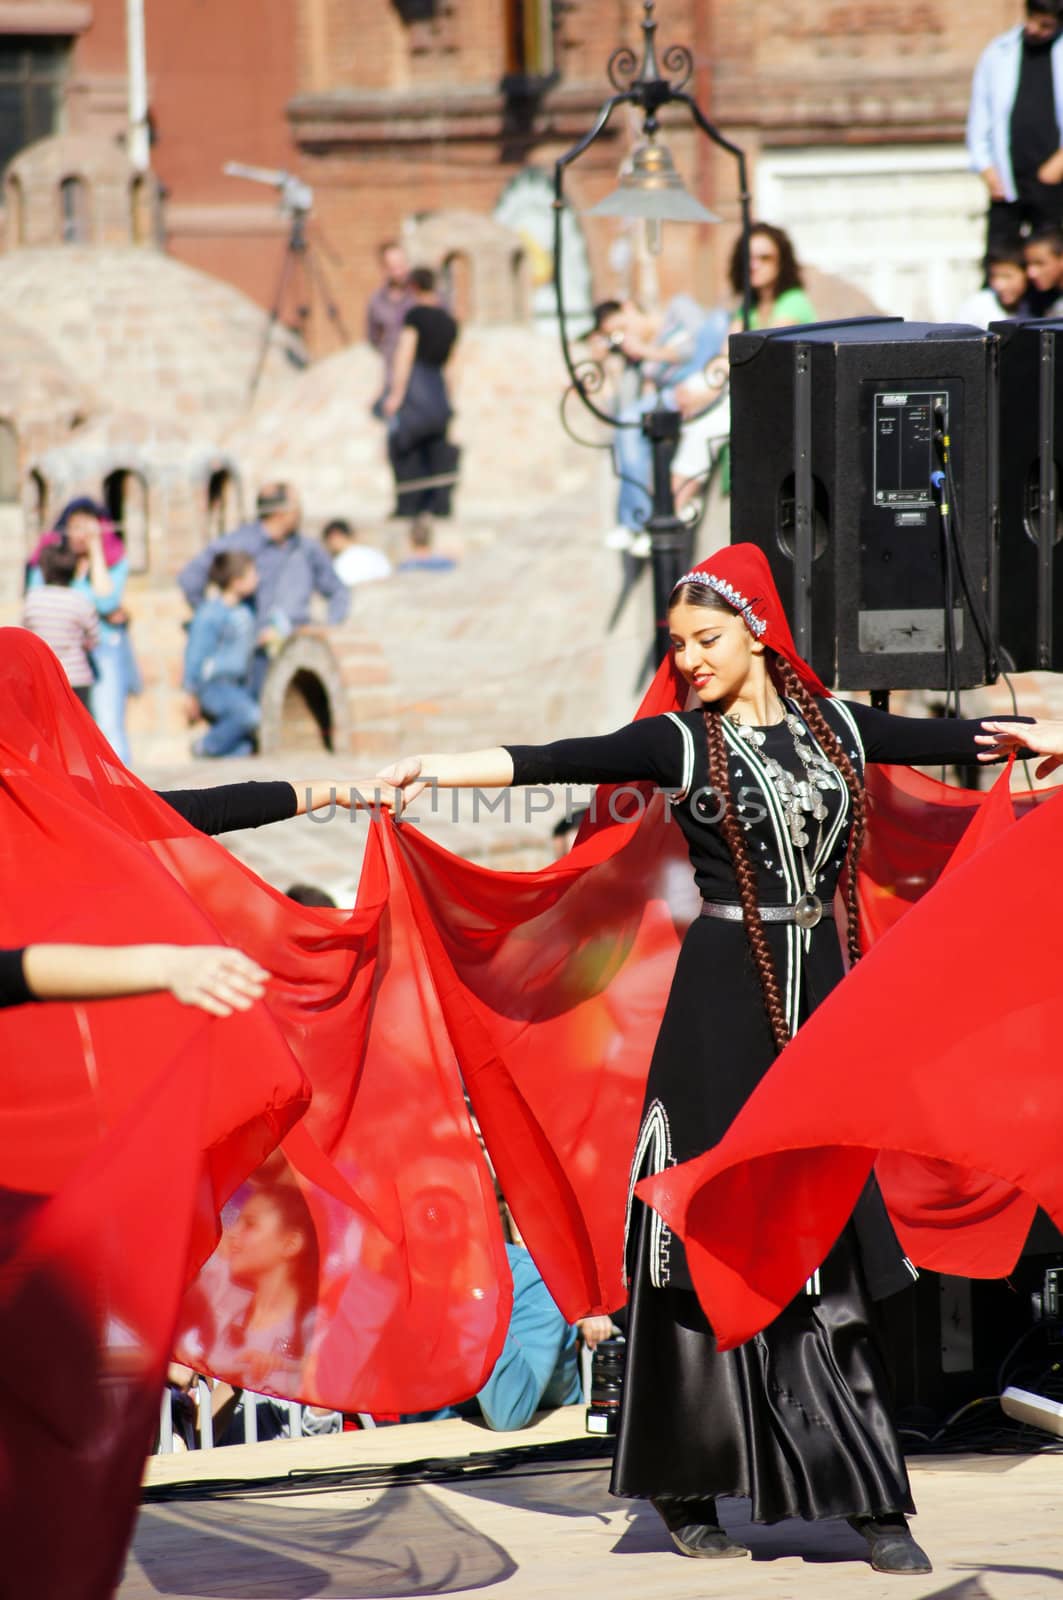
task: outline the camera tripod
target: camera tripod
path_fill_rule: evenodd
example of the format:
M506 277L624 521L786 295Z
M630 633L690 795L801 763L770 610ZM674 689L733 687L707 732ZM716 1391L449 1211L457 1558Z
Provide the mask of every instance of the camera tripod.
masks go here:
M249 390L249 404L254 403L276 327L280 323L292 328L305 340L315 289L341 345L350 343L350 335L316 256L322 247L310 239L308 229L313 200L311 188L288 172L254 167L230 161L223 170L229 175L268 184L279 189L281 208L288 218L289 225L285 251ZM294 292L296 296L291 314L286 319L283 314ZM335 265L342 264L337 256L326 248L329 260Z

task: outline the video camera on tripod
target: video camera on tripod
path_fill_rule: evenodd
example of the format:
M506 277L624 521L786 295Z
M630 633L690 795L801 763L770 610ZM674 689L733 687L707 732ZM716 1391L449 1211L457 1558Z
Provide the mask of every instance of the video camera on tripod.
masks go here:
M308 217L313 207L313 188L285 169L269 169L234 161L224 163L223 171L227 175L271 186L279 190L281 209L290 216Z
M249 391L249 402L253 402L260 382L274 329L281 316L289 284L294 282L296 267L302 274L301 290L295 302L292 324L301 336L305 337L310 316L312 292L316 286L329 320L336 330L341 344L350 343L350 336L317 260L307 231L314 199L312 187L285 169L270 169L234 161L224 163L225 175L271 186L279 191L281 210L290 223L285 253L262 344ZM326 252L333 264L341 264L331 250Z

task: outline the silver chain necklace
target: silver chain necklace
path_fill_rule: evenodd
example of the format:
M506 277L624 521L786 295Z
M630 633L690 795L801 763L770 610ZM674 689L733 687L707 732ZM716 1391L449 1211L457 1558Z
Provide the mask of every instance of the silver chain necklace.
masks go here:
M794 920L801 929L810 929L818 925L824 914L823 904L816 892L816 866L823 840L824 826L829 814L823 796L838 785L839 776L799 717L787 710L783 720L793 740L795 751L804 769L803 776L797 777L772 757L762 756L766 774L778 798L805 886L795 905ZM745 725L730 717L741 737L758 749L765 743L766 735L761 729ZM817 823L815 843L809 853L809 821Z

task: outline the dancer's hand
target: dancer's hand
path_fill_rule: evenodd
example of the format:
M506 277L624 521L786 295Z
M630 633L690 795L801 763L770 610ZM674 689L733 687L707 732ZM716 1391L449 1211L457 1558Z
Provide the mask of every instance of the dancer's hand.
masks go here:
M370 810L378 808L388 811L402 811L402 799L391 782L379 777L349 779L342 782L330 780L290 780L297 797L297 816L328 807L333 814L336 807L348 810Z
M215 1016L227 1017L234 1011L247 1011L262 995L270 973L240 951L227 947L162 945L158 947L160 966L160 988L168 989L180 1003L197 1007Z
M412 804L427 787L427 782L421 779L422 763L420 756L403 758L378 772L373 781L376 785L393 787L395 794L394 812L397 820L405 808Z
M991 746L989 750L980 752L978 759L982 762L993 761L1026 748L1045 755L1047 759L1039 763L1035 773L1038 778L1047 777L1063 764L1063 721L1036 721L1029 723L1002 720L982 722L983 733L974 737L977 744Z

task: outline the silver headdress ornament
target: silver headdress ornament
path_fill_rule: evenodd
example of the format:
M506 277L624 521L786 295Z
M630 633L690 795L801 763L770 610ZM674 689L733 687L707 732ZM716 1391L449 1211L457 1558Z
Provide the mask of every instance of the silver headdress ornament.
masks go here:
M672 593L685 584L693 584L709 588L719 595L740 614L750 631L758 640L767 629L767 621L755 615L752 602L728 582L710 573L694 570L681 577L673 587Z

